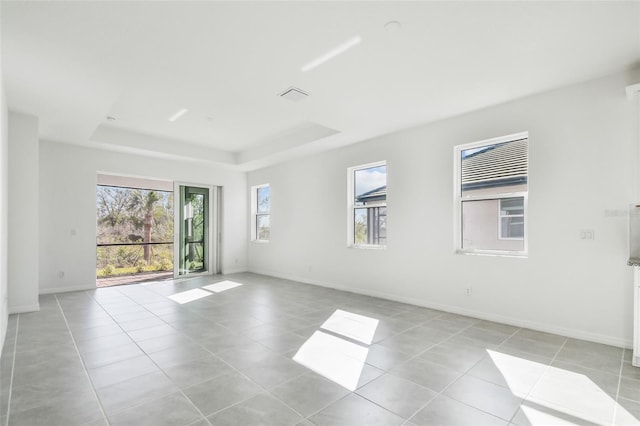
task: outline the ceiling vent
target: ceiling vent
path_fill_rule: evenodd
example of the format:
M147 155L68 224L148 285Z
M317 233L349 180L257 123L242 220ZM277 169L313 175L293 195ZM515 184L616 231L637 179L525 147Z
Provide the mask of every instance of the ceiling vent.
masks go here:
M290 101L297 102L306 98L310 95L309 94L298 88L294 87L290 87L283 92L279 94L280 97L286 99Z

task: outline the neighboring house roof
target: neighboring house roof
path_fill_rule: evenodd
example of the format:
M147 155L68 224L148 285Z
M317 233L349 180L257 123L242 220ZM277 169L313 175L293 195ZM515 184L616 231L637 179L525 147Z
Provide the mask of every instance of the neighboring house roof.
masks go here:
M356 202L368 203L378 201L382 201L386 200L387 189L386 185L385 185L366 192L356 196Z
M469 190L523 184L527 183L528 169L528 139L521 140L491 145L465 156L462 160L462 190ZM387 190L386 185L368 191L356 196L356 202L367 203L386 200Z
M468 155L462 159L462 190L467 190L523 184L527 183L528 167L528 139L522 139L516 141L496 144Z

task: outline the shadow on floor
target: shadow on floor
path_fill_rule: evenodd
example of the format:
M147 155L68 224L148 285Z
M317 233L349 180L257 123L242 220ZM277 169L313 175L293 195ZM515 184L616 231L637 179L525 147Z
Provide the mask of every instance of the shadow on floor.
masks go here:
M98 288L130 284L136 284L153 281L163 281L173 279L173 271L164 271L160 272L141 273L137 274L105 278L99 278L95 281Z

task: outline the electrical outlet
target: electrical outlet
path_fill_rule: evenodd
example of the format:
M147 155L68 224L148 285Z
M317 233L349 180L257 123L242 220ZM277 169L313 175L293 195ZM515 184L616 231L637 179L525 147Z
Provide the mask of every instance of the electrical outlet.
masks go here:
M595 231L592 229L584 229L580 230L580 239L583 240L594 240L595 238Z
M59 271L58 275L60 279L61 278L64 278L65 273L63 272L65 271Z
M465 294L468 296L472 295L472 287L467 287L465 290Z

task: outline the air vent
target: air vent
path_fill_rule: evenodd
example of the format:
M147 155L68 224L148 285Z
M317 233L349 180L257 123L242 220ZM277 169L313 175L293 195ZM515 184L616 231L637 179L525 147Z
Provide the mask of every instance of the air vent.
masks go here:
M279 94L280 97L294 102L297 102L306 98L310 95L309 94L298 88L294 87L290 87L283 92Z

